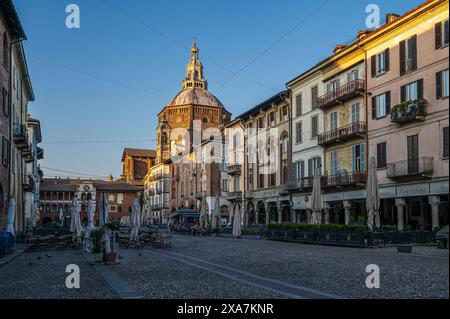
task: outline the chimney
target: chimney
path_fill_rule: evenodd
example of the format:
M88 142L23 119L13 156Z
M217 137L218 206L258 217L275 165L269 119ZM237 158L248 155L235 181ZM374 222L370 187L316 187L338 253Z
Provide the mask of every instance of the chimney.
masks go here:
M388 14L386 14L386 24L389 24L397 20L400 16L401 15L390 13Z
M337 44L339 45L336 45L333 51L335 53L339 52L340 51L346 47L347 46L343 45Z

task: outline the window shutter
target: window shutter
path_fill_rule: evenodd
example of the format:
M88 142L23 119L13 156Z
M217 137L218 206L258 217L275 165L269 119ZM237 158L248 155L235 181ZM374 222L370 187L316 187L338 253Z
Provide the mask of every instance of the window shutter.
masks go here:
M292 178L294 181L297 180L298 176L297 174L298 166L300 162L295 162L293 166L292 173Z
M402 85L404 86L401 86L400 98L401 102L405 102L406 100L406 85Z
M381 145L383 144L380 143L378 144L377 145L377 168L381 168L382 161L381 160L382 157L381 152L381 147L382 149Z
M314 160L310 159L308 161L308 172L309 176L314 176L313 167L313 161Z
M318 162L318 167L320 168L320 172L322 172L322 168L321 157L319 157L317 158Z
M371 56L371 76L373 79L376 75L376 55L372 55L374 56Z
M390 70L390 51L388 47L385 51L385 70L386 72Z
M356 147L354 146L352 146L352 172L355 172L356 170Z
M406 43L404 39L403 41L401 41L399 45L400 47L400 62L399 60L400 66L400 76L404 75L406 72Z
M372 119L376 119L376 96L373 96L372 99Z
M444 139L443 146L443 157L445 158L449 157L449 127L445 127L443 130L443 141Z
M435 24L435 48L438 49L442 47L442 22L439 22Z
M423 85L423 79L421 79L417 81L417 91L418 89L417 95L419 100L423 99L424 98Z
M300 176L299 174L300 178L306 177L305 176L305 168L304 161L301 161L300 164Z
M442 97L442 71L436 73L436 99L441 99Z
M411 39L411 43L410 41L412 48L411 46L412 57L411 55L412 63L412 71L416 70L417 68L417 35L414 35Z
M386 111L386 115L390 114L391 102L391 92L389 91L385 93L385 103Z
M365 172L365 144L360 144L360 170L361 172Z

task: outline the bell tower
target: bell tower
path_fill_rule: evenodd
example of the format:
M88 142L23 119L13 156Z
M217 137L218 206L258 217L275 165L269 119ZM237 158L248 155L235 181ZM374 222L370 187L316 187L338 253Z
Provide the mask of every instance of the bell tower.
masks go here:
M195 42L194 42L191 50L191 54L189 62L186 67L186 75L185 79L182 83L182 90L193 88L201 88L207 90L207 82L203 75L203 67L199 59L199 50Z

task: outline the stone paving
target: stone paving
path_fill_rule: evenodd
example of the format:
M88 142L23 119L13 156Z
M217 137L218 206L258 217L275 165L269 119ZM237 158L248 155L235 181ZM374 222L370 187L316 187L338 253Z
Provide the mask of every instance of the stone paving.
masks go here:
M45 252L25 252L0 268L0 298L156 298L212 298L216 299L235 298L294 298L298 297L317 298L332 296L347 298L448 298L448 250L440 250L433 247L414 247L413 254L400 254L393 248L370 249L348 248L257 240L236 240L224 238L181 236L173 236L173 248L167 250L139 249L120 249L120 264L112 266L92 265L78 251L50 251L48 258ZM65 284L65 266L71 263L79 265L81 270L81 289L66 289ZM378 264L381 274L381 289L369 289L365 287L365 269L368 264Z

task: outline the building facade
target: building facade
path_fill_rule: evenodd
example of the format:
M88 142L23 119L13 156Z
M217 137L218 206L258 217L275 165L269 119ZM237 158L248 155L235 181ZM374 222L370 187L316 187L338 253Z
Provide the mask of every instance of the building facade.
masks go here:
M156 153L154 150L142 149L125 148L123 152L122 158L123 172L121 178L127 183L141 187L143 187L145 178L155 164L156 160Z
M227 142L229 185L228 199L231 215L241 212L243 225L289 222L293 220L291 198L287 188L291 178L291 145L290 141L291 127L290 92L286 90L275 95L235 118L225 129L225 134Z
M405 229L408 224L414 229L434 229L443 225L448 225L448 206L449 148L448 144L449 84L449 12L449 2L436 0L427 2L403 16L394 16L386 26L371 35L362 45L367 52L369 101L371 105L368 110L369 153L376 158L381 200L381 217L383 223L397 225L399 230Z
M99 209L100 197L102 193L106 193L109 206L109 217L115 221L119 221L123 224L129 223L131 212L131 207L134 199L140 196L141 188L121 181L85 180L80 179L48 178L44 178L40 186L40 217L38 223L40 225L58 221L62 212L64 219L67 224L70 219L70 208L71 202L75 195L81 202L81 210L80 217L83 225L87 225L87 206L88 200L92 200L95 204L96 210L94 218L94 223L98 226L99 216Z

